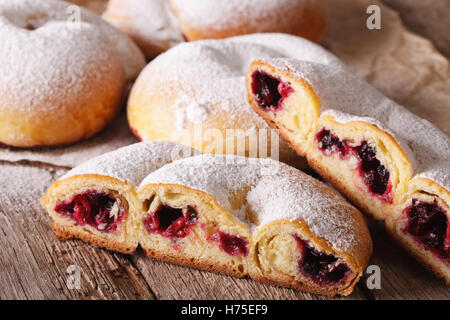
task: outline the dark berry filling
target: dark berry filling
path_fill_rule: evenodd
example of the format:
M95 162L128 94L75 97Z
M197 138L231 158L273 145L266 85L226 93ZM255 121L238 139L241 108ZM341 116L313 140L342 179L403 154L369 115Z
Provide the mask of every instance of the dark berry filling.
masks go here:
M307 277L320 286L325 286L337 284L347 277L351 272L350 268L343 262L335 256L320 252L309 246L307 242L303 240L298 236L294 234L295 239L302 256L298 263L300 273L306 277Z
M384 195L388 189L388 185L390 173L380 161L376 157L376 153L374 149L364 140L360 145L354 148L360 160L359 171L360 169L360 174L364 179L365 184L369 186L369 189L372 193L380 195Z
M413 198L412 205L404 209L403 212L407 217L408 221L404 230L415 238L415 240L431 251L440 258L444 260L447 264L450 263L450 228L447 216L445 210L438 205L437 202L431 203L424 202Z
M146 217L144 221L144 226L149 233L157 233L168 238L182 238L187 236L190 230L198 221L197 212L193 207L189 206L183 209L175 208L165 205L161 205L157 210Z
M240 255L247 256L248 252L248 242L246 239L239 236L233 235L220 231L218 231L211 235L208 239L214 241L218 242L221 249L231 256L235 256Z
M335 135L331 131L326 129L322 129L317 133L315 138L318 144L319 148L324 154L328 155L332 153L338 152L342 160L349 155L357 156L359 161L358 170L360 175L369 189L370 192L385 202L392 203L392 186L389 182L390 173L384 165L377 159L375 150L366 141L362 141L359 146L351 146L347 140L342 141Z
M282 106L282 101L292 93L293 91L292 87L278 79L271 76L263 72L259 71L255 71L252 76L252 91L255 97L256 101L260 108L266 111L277 111L281 110Z
M136 129L130 128L133 134L139 141L143 141L143 140L139 134Z
M319 147L320 150L325 153L338 152L343 156L347 153L346 149L344 145L339 138L330 132L330 130L323 129L317 133L316 136L316 141L318 141Z
M59 202L55 207L56 212L72 219L79 225L89 225L96 228L97 230L109 233L115 232L119 223L122 221L125 216L125 210L121 208L117 199L112 195L92 190L90 190L73 196L67 201Z

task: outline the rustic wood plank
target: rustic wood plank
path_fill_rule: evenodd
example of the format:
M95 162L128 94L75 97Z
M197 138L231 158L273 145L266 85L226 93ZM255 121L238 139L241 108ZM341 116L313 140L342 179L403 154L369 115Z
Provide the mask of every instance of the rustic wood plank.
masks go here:
M231 277L184 267L174 265L147 258L141 250L132 256L133 263L141 272L144 277L151 287L157 299L191 299L196 300L223 299L228 300L243 299L282 300L317 300L328 299L326 297L303 292L291 289L274 287L249 279L238 279ZM338 297L334 299L367 299L359 288L355 288L355 292L350 297Z
M51 227L50 219L40 206L39 199L46 189L63 170L56 170L50 171L34 166L15 165L2 163L0 167L0 183L3 191L0 195L0 237L2 245L0 249L0 299L155 299L150 289L138 271L130 262L129 258L120 254L116 254L84 244L80 241L73 241L61 242L56 239ZM81 288L77 290L69 290L66 284L69 274L65 273L70 265L79 266L81 271Z

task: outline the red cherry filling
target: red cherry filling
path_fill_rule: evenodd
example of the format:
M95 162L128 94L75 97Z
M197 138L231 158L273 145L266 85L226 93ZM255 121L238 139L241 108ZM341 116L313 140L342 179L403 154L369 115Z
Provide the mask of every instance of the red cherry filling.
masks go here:
M282 101L290 95L293 91L292 87L278 79L267 74L267 73L259 71L255 71L252 75L252 91L255 97L255 99L259 107L265 111L277 111L281 110L282 106Z
M187 236L191 228L198 222L197 213L193 207L189 206L183 209L175 208L165 205L161 205L157 210L146 217L144 221L144 226L149 233L157 233L168 238L182 238Z
M325 153L338 152L343 156L347 153L347 152L344 145L337 136L333 135L330 131L330 130L323 129L317 133L316 136L316 141L318 141L319 147L320 150Z
M143 140L136 129L130 128L133 134L139 141L143 141Z
M346 278L351 272L350 268L343 262L335 256L320 252L309 246L307 242L303 240L298 236L294 234L293 236L296 240L298 249L302 252L302 257L298 262L299 270L301 274L307 277L320 286L325 286L337 284Z
M121 208L117 199L112 195L93 190L89 190L73 196L67 201L57 203L54 210L58 213L74 220L77 224L82 226L86 224L96 228L97 230L109 233L115 232L119 223L125 218L125 211Z
M233 235L220 231L218 231L211 235L208 239L209 240L215 241L219 243L219 247L228 254L232 256L242 255L247 257L248 251L248 242L246 239L239 236Z
M390 173L384 165L377 159L375 150L366 141L362 141L359 146L351 146L347 140L341 141L336 135L332 134L330 130L322 129L317 133L315 138L319 146L319 149L326 155L333 153L338 152L342 160L349 155L356 155L359 161L358 170L361 177L362 177L370 192L385 202L392 203L392 186L389 182Z
M424 202L416 199L412 199L412 205L404 209L403 212L407 217L408 221L404 231L412 235L416 241L431 251L437 256L443 260L448 264L450 263L450 228L445 210L438 205L437 202L431 203Z

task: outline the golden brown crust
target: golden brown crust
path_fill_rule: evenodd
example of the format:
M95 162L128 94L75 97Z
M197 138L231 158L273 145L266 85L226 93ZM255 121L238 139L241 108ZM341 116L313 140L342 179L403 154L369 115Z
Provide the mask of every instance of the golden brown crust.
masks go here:
M108 47L108 51L102 52L102 59L92 56L95 52L85 53L90 56L89 62L77 67L83 76L75 75L56 80L62 82L51 88L43 82L33 91L28 87L32 85L28 80L23 82L25 89L13 88L8 92L0 96L0 144L22 148L49 146L58 146L89 138L104 128L118 112L121 106L125 89L125 74L124 67L119 55ZM55 74L74 71L66 65L66 70L58 70ZM48 77L48 71L42 77ZM47 79L52 84L54 79ZM57 68L62 67L61 62ZM103 67L106 62L108 67ZM31 106L29 100L33 101Z
M205 27L196 27L191 21L183 20L183 8L175 6L172 2L172 7L175 14L179 18L180 28L183 34L190 41L209 39L220 39L247 34L268 32L281 33L285 33L299 36L315 42L320 42L324 36L327 26L328 20L327 7L320 1L299 1L295 7L291 7L287 10L281 6L263 17L250 17L244 13L241 17L234 15L233 20L240 23L228 23L223 26Z
M216 273L241 278L248 276L241 271L237 269L233 269L228 267L224 265L216 265L212 262L200 261L190 258L186 257L181 254L178 257L174 256L157 252L149 249L144 249L145 254L149 257L162 261L182 266L195 268Z
M264 276L257 275L252 277L252 279L271 285L285 287L313 293L318 294L325 295L331 297L338 295L346 296L350 295L353 291L356 284L359 280L361 276L360 274L353 274L354 278L352 279L350 283L347 287L338 289L334 288L321 287L316 285L310 285L304 281L303 283L295 280L288 280L281 277L277 278L271 278Z
M55 221L52 226L56 234L58 240L64 241L69 240L76 238L89 243L95 246L104 248L109 250L127 254L133 253L137 249L137 244L135 245L131 243L123 243L109 239L99 237L83 229L78 226L64 226L59 224Z

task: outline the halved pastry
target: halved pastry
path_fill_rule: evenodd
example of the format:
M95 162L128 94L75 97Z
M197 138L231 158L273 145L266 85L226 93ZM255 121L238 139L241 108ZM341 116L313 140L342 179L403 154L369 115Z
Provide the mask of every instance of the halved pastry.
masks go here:
M427 267L433 271L439 276L445 279L447 285L450 285L450 192L429 178L423 177L417 177L411 181L408 191L395 211L393 215L388 218L386 224L387 229L391 235L413 255ZM450 181L450 169L447 163L447 172L441 171L441 174L446 175L447 181Z
M377 219L384 219L393 209L396 196L401 193L413 173L414 158L407 143L410 138L402 129L401 117L410 118L414 116L353 75L341 64L325 64L303 61L280 59L274 59L267 61L255 61L250 68L247 77L247 88L249 100L253 108L257 112L273 127L279 129L281 134L296 150L301 155L305 155L310 165L363 210Z
M273 284L305 290L316 293L331 295L351 293L369 260L372 248L369 232L360 213L333 190L298 170L271 159L254 159L228 155L202 155L173 162L150 174L142 183L137 195L144 204L144 211L138 216L145 228L139 240L147 255L161 260L241 277L248 275L253 278Z
M98 246L125 253L129 253L135 250L138 245L138 234L140 227L140 222L135 219L136 214L142 212L142 204L138 199L134 187L139 184L146 175L167 163L194 154L193 149L169 142L156 141L131 145L105 154L90 160L73 169L52 185L42 199L42 205L53 220L53 227L59 239L64 240L78 238Z

